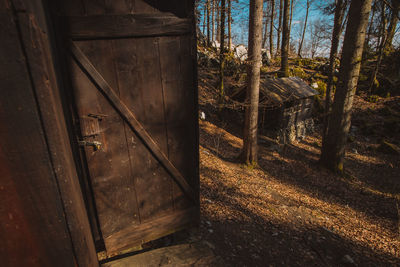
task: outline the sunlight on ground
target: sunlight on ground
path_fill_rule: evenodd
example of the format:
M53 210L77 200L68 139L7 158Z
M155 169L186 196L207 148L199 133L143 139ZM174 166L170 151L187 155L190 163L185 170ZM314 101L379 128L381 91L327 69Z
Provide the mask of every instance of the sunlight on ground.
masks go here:
M325 171L321 171L306 160L316 160L318 149L314 146L320 142L311 137L301 144L294 144L282 153L261 149L266 166L260 163L261 168L251 171L234 162L235 157L240 149L242 140L208 122L201 122L201 156L202 210L210 219L222 222L229 220L252 223L265 224L266 228L271 227L264 222L286 227L290 229L306 233L310 229L319 229L318 231L332 233L361 247L368 248L378 254L400 258L400 241L395 222L389 218L378 218L369 213L361 211L358 205L344 204L351 199L352 189L356 185L348 179L337 177ZM361 182L356 184L373 197L392 197L392 195L382 193L375 189L369 188ZM360 156L359 159L365 163L383 164L381 160L368 157ZM220 158L216 156L211 136L221 138L217 154ZM306 185L298 186L296 179L304 180ZM349 199L341 201L337 198L342 194ZM291 151L295 151L299 154L294 157ZM315 190L316 186L320 187L321 191ZM337 183L344 187L337 188ZM311 187L307 188L309 182Z

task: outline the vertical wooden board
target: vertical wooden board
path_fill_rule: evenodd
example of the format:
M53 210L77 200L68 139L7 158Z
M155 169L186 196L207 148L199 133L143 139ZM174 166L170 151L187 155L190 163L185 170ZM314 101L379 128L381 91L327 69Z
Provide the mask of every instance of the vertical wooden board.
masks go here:
M180 37L181 43L181 52L180 56L181 68L181 77L183 77L184 92L188 94L185 109L188 111L187 116L188 123L186 126L191 138L186 151L193 160L190 162L191 180L188 181L192 186L199 195L199 184L198 167L199 158L198 123L198 106L197 75L197 57L196 52L197 46L195 38L191 35L190 35ZM200 195L195 196L198 198Z
M160 41L159 45L160 53L161 70L164 90L166 118L166 123L168 131L168 146L170 159L179 170L192 187L196 189L196 175L194 171L196 169L195 144L196 132L193 123L195 110L194 99L193 80L189 77L193 77L190 61L190 54L186 53L185 54L187 43L181 44L181 37L163 37ZM178 187L174 185L174 198L179 208L186 208L191 204L184 196L182 190ZM189 70L182 69L187 67Z
M91 148L86 148L87 160L96 203L97 210L102 232L105 237L130 225L140 223L138 210L136 200L134 183L130 167L130 163L124 130L124 124L119 114L115 111L104 97L87 77L74 63L73 71L75 95L80 116L83 117L92 114L106 115L98 122L100 131L98 137L93 138L102 143L102 147L99 151L95 151ZM116 82L113 70L112 52L110 42L105 40L79 42L77 43L107 80L115 88ZM82 129L83 135L87 129Z
M20 25L21 35L29 64L31 76L38 102L44 130L50 153L51 161L54 169L65 211L69 228L74 246L75 252L79 265L90 266L95 266L98 262L84 203L83 200L77 175L70 148L70 142L64 119L64 114L61 105L61 100L59 92L50 43L50 38L47 34L49 31L44 21L45 18L40 0L29 1L29 5L34 5L26 7L27 12L17 12ZM41 23L36 19L39 15L42 19Z
M59 266L75 266L75 260L70 237L64 217L62 205L54 175L54 170L51 164L33 89L26 60L15 22L17 21L9 1L0 0L0 24L2 28L0 32L0 57L1 65L5 66L0 73L0 201L0 234L2 241L0 248L1 266L53 266L59 264Z
M164 116L161 79L160 74L157 44L157 38L139 38L137 39L126 39L114 40L116 56L116 60L121 98L132 111L140 122L158 144L167 156L167 140ZM132 167L138 192L138 201L140 209L141 219L144 221L169 213L173 210L173 205L171 191L172 179L159 162L154 157L137 136L129 128L128 144L132 161Z
M187 118L188 124L186 124L186 129L190 134L190 139L188 142L185 152L189 155L192 160L188 163L191 174L188 181L195 190L197 194L199 194L199 187L198 164L199 160L198 121L198 108L197 75L197 57L196 52L197 46L195 38L190 35L180 37L180 46L181 50L180 57L180 66L181 76L183 79L183 91L187 98L185 102L184 110L187 110Z

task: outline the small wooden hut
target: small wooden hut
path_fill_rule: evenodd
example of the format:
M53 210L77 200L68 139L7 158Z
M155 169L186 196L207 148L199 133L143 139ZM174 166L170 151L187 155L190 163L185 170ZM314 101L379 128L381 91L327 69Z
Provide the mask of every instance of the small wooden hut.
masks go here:
M297 138L303 138L305 134L313 129L312 109L313 105L313 97L319 93L313 89L301 79L297 77L288 77L284 78L267 78L262 80L260 86L259 115L259 120L260 132L271 135L283 143L289 143L293 141ZM231 97L240 101L244 101L245 97L245 88L234 93Z

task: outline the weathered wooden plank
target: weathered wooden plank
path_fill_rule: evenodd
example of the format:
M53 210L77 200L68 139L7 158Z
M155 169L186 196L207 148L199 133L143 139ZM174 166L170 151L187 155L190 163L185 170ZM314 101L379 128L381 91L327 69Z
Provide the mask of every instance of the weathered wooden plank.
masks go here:
M68 16L61 19L66 22L68 35L73 39L89 39L110 38L133 37L158 36L171 35L182 35L190 33L192 29L191 21L190 19L180 18L170 15L144 14L126 14L124 15L102 15L80 16Z
M192 219L198 216L198 208L192 208L190 209L177 211L173 213L147 222L139 226L133 226L120 232L116 233L111 236L107 238L113 250L110 251L110 253L114 253L130 247L135 245L139 245L166 235L166 234L175 232L189 226L194 224ZM126 240L137 240L137 243L132 244L130 243L126 243Z
M108 99L112 104L120 113L123 118L127 121L130 126L140 137L153 154L168 171L177 183L179 184L190 199L197 203L197 199L193 199L194 192L182 175L168 159L161 149L144 128L125 104L125 103L121 101L112 88L104 79L101 75L91 63L82 51L73 43L71 43L71 50L75 58L82 66L96 83L99 89Z
M162 89L159 65L158 51L155 38L141 38L139 39L125 39L113 40L116 55L115 61L119 79L120 97L129 108L136 116L137 119L164 153L167 154L167 140L166 129L164 123L164 113L163 106ZM132 166L136 184L139 192L138 201L140 204L141 218L144 220L157 217L164 213L171 213L173 210L173 204L171 190L173 182L170 176L158 161L146 147L135 133L129 127L127 134L131 136L127 138L133 142L128 144L132 161ZM149 79L149 73L151 73L151 79ZM148 181L151 176L151 182Z
M73 64L72 75L74 81L73 85L78 108L79 115L82 121L88 121L88 114L93 114L90 118L97 121L99 131L97 136L86 138L84 139L88 141L98 141L102 143L101 150L95 151L90 147L85 148L91 182L93 189L101 230L104 237L122 229L131 224L135 225L140 223L140 217L136 200L136 188L134 186L126 137L124 130L124 122L120 116L98 90L95 86L75 63L71 62ZM113 67L113 52L109 40L99 40L95 42L91 41L79 42L79 46L88 55L98 71L116 88L117 83ZM92 129L81 126L82 136L92 134ZM102 114L101 121L93 117L97 114Z
M69 138L65 123L63 111L61 107L61 100L54 67L49 38L47 34L49 31L44 22L44 17L42 22L36 21L36 16L41 16L45 16L41 5L40 0L36 0L26 3L25 7L18 6L26 12L17 12L18 20L20 24L21 35L28 60L35 92L39 97L37 98L46 138L49 148L51 161L53 165L61 195L63 201L70 233L73 241L75 253L79 265L88 266L97 266L98 262L91 231L74 163L70 146Z
M1 266L74 266L76 263L71 241L64 216L62 204L54 175L54 170L49 157L48 150L33 89L27 62L18 33L15 14L9 1L0 0L0 23L2 27L0 33L0 65L4 67L0 72L0 201L0 234L2 241L0 248Z
M180 45L180 37L164 37L159 41L160 61L160 67L162 75L165 116L168 138L168 142L169 158L171 161L186 178L190 180L192 174L189 170L191 166L187 161L187 157L191 157L190 151L188 155L185 146L192 143L189 139L193 138L190 132L186 132L185 126L191 124L187 117L191 113L190 110L182 108L187 106L188 101L187 97L190 90L183 90L182 77L180 71L180 56L181 52ZM187 201L181 189L175 185L173 189L174 200L177 208L187 208L191 203Z

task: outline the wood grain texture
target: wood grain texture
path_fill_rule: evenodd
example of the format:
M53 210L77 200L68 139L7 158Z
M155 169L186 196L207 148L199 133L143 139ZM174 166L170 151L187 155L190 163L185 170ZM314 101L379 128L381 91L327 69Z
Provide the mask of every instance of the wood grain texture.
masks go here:
M75 254L79 265L88 266L96 266L98 263L85 206L82 196L74 162L71 151L69 138L65 123L53 60L51 53L50 39L46 33L49 31L45 23L43 7L40 0L29 1L23 8L27 12L17 12L18 20L20 24L21 35L25 52L27 57L35 93L39 97L37 98L45 135L49 149L51 160L63 202L68 224L69 230L73 242ZM37 16L42 16L42 21L35 20ZM22 9L21 2L19 8Z
M136 118L158 146L164 154L167 154L167 139L164 118L162 91L160 76L160 70L158 67L158 54L156 38L142 38L140 39L126 39L114 40L115 61L119 79L120 97L131 110L135 114ZM133 171L137 188L140 193L138 196L138 202L140 207L141 219L145 220L159 216L164 213L169 213L173 211L173 206L171 190L173 180L168 173L159 162L142 142L141 137L134 133L130 127L127 127L127 133ZM147 78L151 72L151 79Z
M66 22L68 32L72 39L88 39L111 38L134 37L154 36L177 35L181 35L190 33L192 29L191 24L191 20L183 18L179 18L172 15L146 14L127 14L123 15L102 15L80 16L68 16L63 18Z
M120 231L128 224L140 224L138 208L136 202L136 195L129 158L129 152L126 145L126 138L124 130L124 122L120 116L98 90L95 86L75 63L72 62L74 70L73 76L74 78L75 98L78 104L78 109L82 121L88 114L101 114L106 116L96 123L100 124L98 136L85 139L89 141L98 141L102 143L102 147L99 151L95 151L90 147L85 148L90 175L91 182L95 196L95 200L102 233L105 237L116 231ZM113 55L111 51L110 41L103 40L94 42L89 41L81 42L78 44L92 60L96 67L109 82L115 86L117 82L112 66L113 62ZM91 129L81 127L82 135L89 134ZM90 120L97 120L95 117ZM103 56L98 56L99 52Z
M194 192L185 179L169 160L162 150L145 129L137 119L136 117L121 99L116 94L112 88L104 79L80 49L73 43L71 43L71 50L75 58L82 66L96 83L101 92L105 95L112 104L120 113L133 130L137 133L146 145L152 152L154 155L163 165L182 188L189 198L196 202L198 201L194 199L193 200Z
M171 233L189 222L196 222L199 216L197 106L194 67L196 57L192 35L195 31L192 11L193 1L175 0L171 1L145 0L82 0L82 14L75 16L76 12L64 11L57 21L63 22L62 35L72 41L74 60L70 60L69 74L79 117L78 121L73 126L78 128L80 137L88 141L99 141L104 145L95 153L91 147L86 147L81 162L87 162L88 168L80 173L87 172L91 188L84 192L88 196L93 188L97 212L100 222L101 233L105 241L107 253L113 253L145 241L149 241ZM95 121L88 113L107 115ZM190 208L194 211L189 213L183 212Z
M168 215L154 219L148 222L137 227L132 227L121 232L108 237L111 247L113 248L109 253L114 253L130 247L135 245L139 245L166 235L166 234L175 232L181 230L186 227L193 225L193 219L197 216L198 212L197 208L193 208L185 210L177 211ZM136 243L126 243L126 240L137 240Z
M76 262L63 211L63 207L58 190L54 172L54 166L52 166L39 112L33 88L26 57L24 53L16 24L15 10L11 9L10 1L0 0L0 26L2 24L0 48L0 65L4 67L0 73L0 202L0 236L2 236L2 244L0 248L1 266L74 266Z
M194 99L193 78L191 65L191 61L187 60L190 56L190 45L185 41L181 46L181 40L185 37L166 37L161 39L159 44L160 58L160 66L162 75L163 87L163 92L165 107L165 117L168 134L168 139L169 157L171 161L182 173L194 189L195 187L194 181L196 166L188 162L187 158L195 158L196 148L195 149L196 128L194 124L196 120L195 113L196 115ZM187 208L190 204L183 195L181 189L175 186L174 189L174 198L179 208Z

